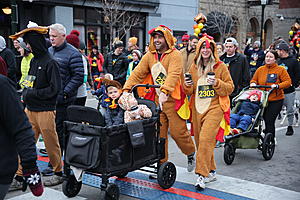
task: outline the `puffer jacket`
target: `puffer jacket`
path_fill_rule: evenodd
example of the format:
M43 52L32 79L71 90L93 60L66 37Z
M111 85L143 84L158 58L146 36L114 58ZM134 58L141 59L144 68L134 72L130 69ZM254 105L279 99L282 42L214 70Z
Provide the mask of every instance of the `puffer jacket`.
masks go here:
M74 101L76 97L78 88L83 84L84 78L84 70L82 56L78 50L68 43L64 42L61 46L57 47L50 47L48 50L49 52L58 63L59 64L59 68L62 84L62 88L58 96L57 100L57 104L66 104Z

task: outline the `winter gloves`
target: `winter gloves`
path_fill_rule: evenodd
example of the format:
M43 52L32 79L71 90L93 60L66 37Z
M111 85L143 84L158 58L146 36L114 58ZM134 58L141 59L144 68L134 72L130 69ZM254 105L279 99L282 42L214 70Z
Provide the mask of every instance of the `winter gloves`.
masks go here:
M22 191L25 191L27 188L28 185L31 191L34 196L40 196L42 195L44 190L43 185L41 179L41 175L39 171L37 166L33 167L35 168L25 169L23 167L23 176L24 178Z

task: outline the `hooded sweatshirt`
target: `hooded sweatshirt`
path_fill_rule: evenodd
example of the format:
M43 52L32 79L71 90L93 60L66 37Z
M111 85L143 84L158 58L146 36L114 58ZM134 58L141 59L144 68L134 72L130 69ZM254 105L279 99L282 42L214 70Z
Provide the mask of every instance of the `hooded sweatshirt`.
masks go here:
M34 56L30 64L30 68L28 74L28 78L32 84L26 89L24 89L23 96L24 102L26 103L28 110L33 111L50 111L55 110L56 102L57 97L61 87L61 83L59 71L58 67L58 63L54 60L48 52L46 45L46 41L43 35L33 31L27 32L24 36L24 40L28 42L30 45Z
M0 55L3 59L5 62L7 66L8 76L15 84L16 82L16 63L15 56L13 52L13 51L8 48L6 48L6 43L5 39L1 36L0 37Z

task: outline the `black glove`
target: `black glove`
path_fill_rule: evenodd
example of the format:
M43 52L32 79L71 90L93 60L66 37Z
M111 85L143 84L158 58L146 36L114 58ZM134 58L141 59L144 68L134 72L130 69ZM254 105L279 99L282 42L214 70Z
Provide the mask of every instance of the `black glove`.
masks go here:
M33 167L35 168L25 169L23 167L23 176L24 178L22 191L26 191L28 185L31 191L34 196L40 196L42 195L44 190L43 185L41 179L41 175L39 171L37 166Z

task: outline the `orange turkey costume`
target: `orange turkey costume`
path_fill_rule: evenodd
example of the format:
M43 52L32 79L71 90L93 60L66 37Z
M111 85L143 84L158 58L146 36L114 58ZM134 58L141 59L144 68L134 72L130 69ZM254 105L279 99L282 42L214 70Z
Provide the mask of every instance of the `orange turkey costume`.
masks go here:
M217 52L217 48L215 43L209 36L204 36L199 41L197 45L196 52L195 61L190 68L190 72L192 76L193 86L183 86L187 95L192 95L192 117L195 141L197 149L196 158L196 166L195 173L207 177L212 170L216 170L216 166L214 158L214 150L216 143L216 138L225 109L220 101L223 102L224 98L228 100L228 107L229 105L229 96L233 90L234 86L228 69L224 63L220 61ZM214 57L214 61L212 65L213 72L215 73L216 83L214 86L209 86L206 80L207 76L205 73L200 73L199 70L200 69L199 62L201 59L200 48L205 41L205 45L209 42L208 46L212 46L212 56Z
M160 84L161 88L156 90L155 100L158 104L158 93L163 92L169 95L168 100L163 104L162 111L160 115L160 121L162 125L160 129L160 137L166 138L165 151L166 158L160 161L164 162L168 160L168 129L170 129L170 134L178 146L185 155L190 155L195 152L195 146L186 126L186 121L180 117L175 109L175 101L180 99L180 87L181 83L180 78L182 74L182 57L180 52L175 47L175 39L172 34L171 30L167 27L161 25L149 31L149 34L159 31L163 34L169 49L161 55L160 61L158 58L158 54L155 48L153 35L150 39L149 51L142 58L138 65L124 85L123 90L126 91L130 90L134 85L142 83L151 73L154 84ZM153 73L154 68L160 69L161 73ZM163 79L163 81L158 81L158 79ZM164 74L161 76L158 74Z

